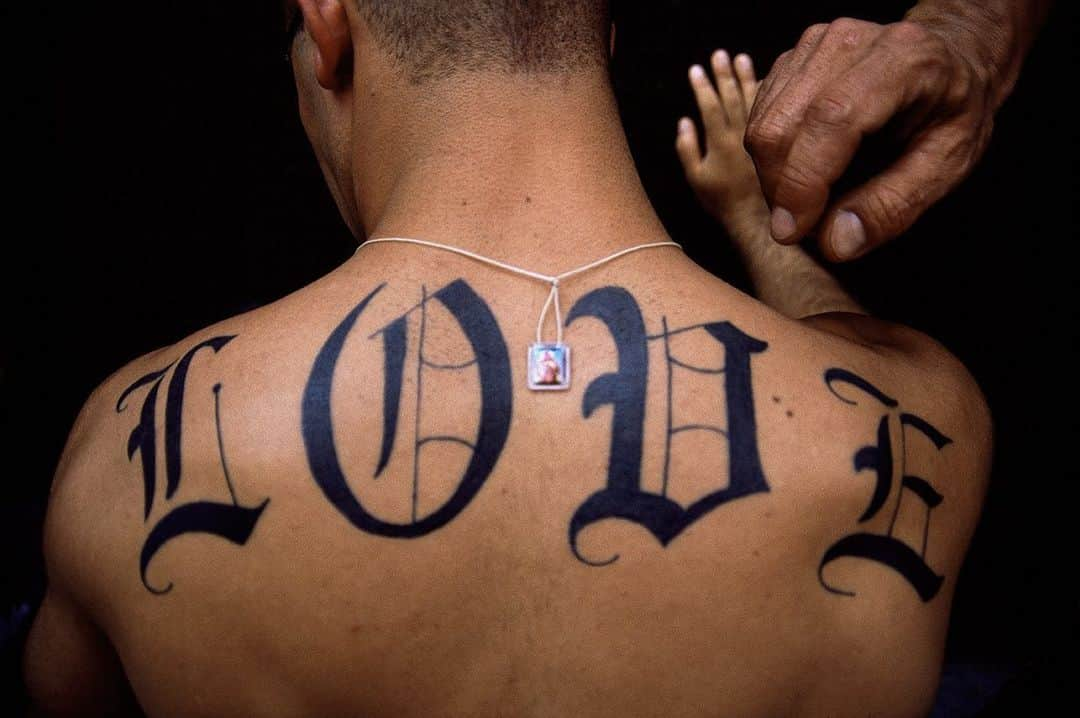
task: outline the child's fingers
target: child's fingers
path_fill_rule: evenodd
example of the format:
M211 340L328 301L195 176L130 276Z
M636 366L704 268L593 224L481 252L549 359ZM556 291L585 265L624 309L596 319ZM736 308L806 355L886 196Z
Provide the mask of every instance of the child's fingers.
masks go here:
M740 54L736 56L734 63L735 74L738 79L743 96L747 115L749 114L755 100L760 84L756 76L752 60L747 54Z
M733 125L738 126L746 125L746 113L743 96L732 69L731 61L727 52L723 50L718 50L712 54L711 62L720 97L728 122Z
M699 65L693 65L689 71L690 82L701 114L706 136L720 131L726 126L727 120L718 95L703 67Z
M702 162L702 158L696 129L694 123L688 118L684 117L679 120L676 141L676 151L688 179L692 182L697 177Z

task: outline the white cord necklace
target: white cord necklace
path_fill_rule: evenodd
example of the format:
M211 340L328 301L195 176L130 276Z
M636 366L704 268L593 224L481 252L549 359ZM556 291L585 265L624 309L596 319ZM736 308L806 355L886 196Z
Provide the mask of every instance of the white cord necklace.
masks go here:
M570 387L570 347L563 342L562 329L562 317L559 296L560 281L600 266L628 254L644 249L669 246L682 247L674 241L656 242L632 246L587 264L556 275L548 275L528 270L453 246L424 240L398 237L368 239L358 247L357 251L370 244L394 242L424 246L455 253L504 270L550 284L551 288L538 320L535 343L530 345L528 355L528 387L533 390L564 390ZM544 342L542 337L543 325L549 309L553 304L557 326L555 343Z

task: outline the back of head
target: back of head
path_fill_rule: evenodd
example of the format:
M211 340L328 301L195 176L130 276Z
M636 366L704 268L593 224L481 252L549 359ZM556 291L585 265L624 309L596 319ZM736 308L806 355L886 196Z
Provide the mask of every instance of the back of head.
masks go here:
M394 59L414 84L444 78L463 72L490 71L513 73L564 73L603 66L607 59L607 43L610 23L608 0L354 0L380 46Z

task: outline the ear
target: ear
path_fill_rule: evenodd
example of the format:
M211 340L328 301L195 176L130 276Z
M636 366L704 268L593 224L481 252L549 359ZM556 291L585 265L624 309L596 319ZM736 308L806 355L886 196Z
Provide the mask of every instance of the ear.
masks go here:
M303 17L305 30L314 44L316 53L315 65L317 80L323 88L332 91L340 90L350 82L353 49L350 24L346 9L342 0L298 0L298 4Z

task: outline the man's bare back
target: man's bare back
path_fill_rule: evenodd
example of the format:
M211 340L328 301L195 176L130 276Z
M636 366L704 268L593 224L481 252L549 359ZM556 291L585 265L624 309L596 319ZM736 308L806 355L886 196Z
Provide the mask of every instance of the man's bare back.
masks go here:
M150 715L910 715L926 707L933 695L953 584L977 511L986 468L976 456L983 417L977 405L953 401L970 390L962 372L926 372L939 356L893 356L785 319L698 269L675 249L649 250L567 283L567 343L573 347L573 385L567 392L529 392L524 353L545 293L533 282L414 247L368 247L331 275L277 303L210 328L127 366L98 390L80 421L53 496L49 530L53 577L115 647L140 702Z
M927 711L936 687L955 579L977 517L989 467L990 418L977 387L959 362L923 334L859 315L852 299L799 249L762 244L761 193L748 204L728 191L737 177L754 176L738 140L743 128L697 78L709 139L705 170L687 171L700 195L711 187L742 209L728 226L768 307L702 270L674 247L644 250L568 280L561 287L573 380L566 391L530 391L525 356L548 290L531 280L435 249L392 244L370 245L328 276L274 304L220 323L127 365L94 392L72 432L54 484L45 534L50 585L26 654L31 692L46 713L62 715L138 702L147 714L165 716L643 716L912 715ZM345 220L372 214L377 237L402 227L546 274L557 274L629 246L666 239L634 173L606 82L585 72L548 82L496 75L450 94L484 119L484 142L462 149L453 114L432 120L430 152L399 178L353 178L367 192L357 200L331 180ZM330 178L346 163L318 130L349 104L301 85L301 109ZM315 46L325 59L343 34L367 32L358 17L322 36L314 3L304 11L312 38L293 53L299 78L312 71ZM356 69L380 77L382 56L358 43ZM693 159L685 132L679 142L684 164ZM381 117L337 124L367 129Z

